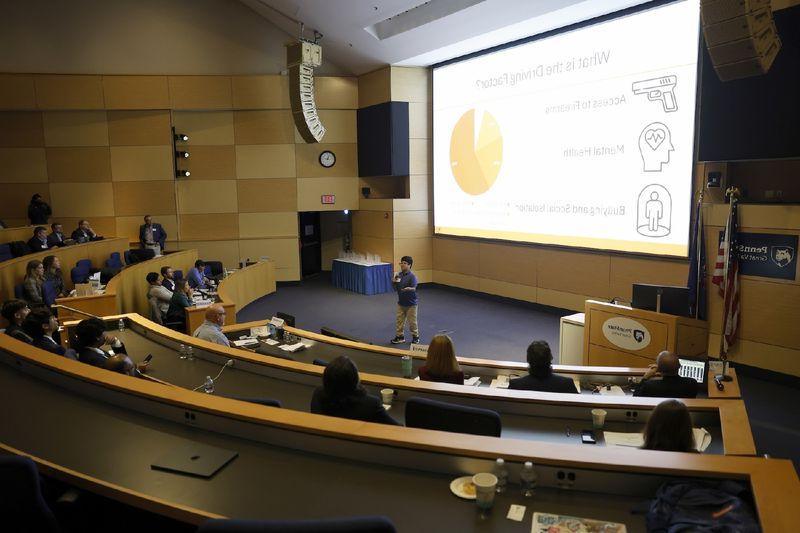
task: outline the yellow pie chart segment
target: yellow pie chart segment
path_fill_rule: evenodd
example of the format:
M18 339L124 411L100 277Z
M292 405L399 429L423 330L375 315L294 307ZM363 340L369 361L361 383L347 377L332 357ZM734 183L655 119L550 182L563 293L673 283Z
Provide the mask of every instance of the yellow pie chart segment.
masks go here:
M495 182L501 168L503 140L496 120L490 113L484 112L477 118L480 122L476 124L476 111L472 109L463 114L454 127L451 138L450 151L450 159L453 175L460 188L466 193L472 195L480 195L489 190Z

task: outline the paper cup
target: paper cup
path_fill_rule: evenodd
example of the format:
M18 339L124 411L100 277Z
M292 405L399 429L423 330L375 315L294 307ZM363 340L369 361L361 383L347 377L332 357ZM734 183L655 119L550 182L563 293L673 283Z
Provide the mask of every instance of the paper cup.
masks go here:
M488 509L492 507L495 495L495 490L497 485L498 479L494 474L488 473L480 473L473 476L472 480L476 490L476 504L482 509Z
M591 410L593 426L596 429L601 429L604 427L606 415L607 415L607 411L603 409L593 409Z
M394 390L390 388L385 388L380 390L383 404L388 405L392 404L394 394Z

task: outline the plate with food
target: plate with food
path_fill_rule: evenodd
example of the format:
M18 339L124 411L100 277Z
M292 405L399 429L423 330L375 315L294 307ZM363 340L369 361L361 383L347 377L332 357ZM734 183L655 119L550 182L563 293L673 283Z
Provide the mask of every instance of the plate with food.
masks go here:
M464 499L472 500L476 499L476 489L472 479L473 476L463 476L453 480L450 484L450 489L453 494Z

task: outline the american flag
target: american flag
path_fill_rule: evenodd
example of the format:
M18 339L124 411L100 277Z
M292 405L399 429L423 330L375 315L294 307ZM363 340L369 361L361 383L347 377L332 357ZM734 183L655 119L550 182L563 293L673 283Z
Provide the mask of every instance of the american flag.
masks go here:
M738 202L732 194L730 212L725 231L719 248L712 283L719 286L719 293L724 299L724 308L722 336L723 336L720 356L726 356L731 345L735 342L740 309L739 294L738 237Z

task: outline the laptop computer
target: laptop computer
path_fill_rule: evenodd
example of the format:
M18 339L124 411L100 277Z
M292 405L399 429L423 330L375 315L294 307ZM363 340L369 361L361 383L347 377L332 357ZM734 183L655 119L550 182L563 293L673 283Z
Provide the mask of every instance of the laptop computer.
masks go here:
M708 360L704 358L694 358L683 356L679 357L680 368L678 374L683 377L688 377L696 380L700 384L706 383L708 372Z
M151 468L200 477L209 478L238 456L238 452L199 443L186 441L186 443L179 445L168 451L151 464Z

